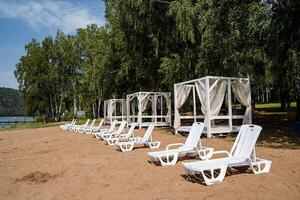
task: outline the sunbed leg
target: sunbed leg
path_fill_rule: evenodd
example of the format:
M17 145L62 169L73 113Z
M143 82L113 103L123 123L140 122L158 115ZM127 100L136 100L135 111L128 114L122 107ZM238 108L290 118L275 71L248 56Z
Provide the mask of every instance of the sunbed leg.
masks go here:
M202 170L200 171L202 176L203 176L204 180L206 185L214 185L212 184L218 183L223 181L227 170L227 165L224 165L220 166L220 167L208 170ZM214 175L216 169L220 169L220 173L215 178L215 173ZM209 177L204 173L206 172L209 171L211 177Z
M133 142L127 143L127 142L123 144L119 144L119 146L122 152L126 152L131 151L133 150L134 144Z
M151 149L155 149L159 148L161 142L159 141L151 141L153 142L148 142L147 144Z
M214 149L215 148L204 148L206 149L198 150L199 157L202 159L200 160L207 160L212 157Z
M110 139L106 140L108 145L114 145L118 142L118 138L114 138L116 139Z
M178 159L179 153L176 153L172 154L159 156L159 159L162 166L164 166L175 165ZM171 158L171 162L170 160Z
M258 157L256 162L251 162L251 165L250 166L254 174L269 173L272 161L268 160L260 159Z

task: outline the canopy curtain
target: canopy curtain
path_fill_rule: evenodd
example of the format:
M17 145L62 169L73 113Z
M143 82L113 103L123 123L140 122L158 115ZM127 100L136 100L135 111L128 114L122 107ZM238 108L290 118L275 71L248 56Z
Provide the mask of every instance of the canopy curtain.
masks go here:
M222 104L224 100L226 90L227 82L226 80L215 80L215 82L211 84L209 88L214 87L209 91L210 97L210 115L212 116L216 116L219 114ZM208 122L207 119L207 112L206 97L205 84L205 80L200 80L196 82L195 83L196 91L201 103L201 109L202 113L206 116L204 121L206 127Z
M167 109L167 113L165 118L166 122L170 122L170 120L171 120L169 116L171 115L171 109L168 108L171 108L171 100L168 94L163 94L164 99L165 98Z
M140 98L141 104L141 112L144 112L146 110L148 103L149 99L149 95L147 94L141 94L141 100Z
M176 85L177 96L175 97L176 99L176 105L174 123L174 127L175 129L179 128L181 123L180 122L180 115L179 110L183 105L188 97L191 90L191 86L183 85Z
M129 114L131 109L132 115L133 116L135 117L133 118L129 118L130 122L132 121L136 122L136 117L135 119L136 113L136 102L134 99L131 103L129 102L130 103L130 107L129 112ZM130 114L129 115L130 117Z
M123 116L125 116L126 112L126 101L127 100L123 99L121 101L121 105L122 111L121 109L122 115Z
M114 100L112 101L111 102L109 108L110 106L110 116L114 116L113 115L116 110L116 101Z
M152 116L157 116L157 96L156 95L152 95L151 101L152 111ZM155 117L152 117L151 120L153 123L155 121Z
M241 80L241 79L232 82L232 90L234 94L237 99L242 105L246 107L245 116L244 114L243 124L248 124L249 122L249 115L251 102L250 95L250 85L248 80Z

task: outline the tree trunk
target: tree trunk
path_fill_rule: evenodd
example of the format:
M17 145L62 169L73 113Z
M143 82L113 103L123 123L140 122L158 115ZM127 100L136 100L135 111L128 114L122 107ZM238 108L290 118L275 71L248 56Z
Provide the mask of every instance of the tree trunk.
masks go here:
M61 115L63 100L63 96L65 95L61 95L59 106L58 113L58 120L61 121Z
M53 118L54 116L54 112L53 103L53 99L51 94L50 96L50 114Z
M77 115L77 98L78 97L74 96L74 103L73 101L74 107L74 113L73 115L76 119Z
M298 97L296 101L296 114L297 112L296 117L296 121L300 121L300 97Z
M286 105L287 101L285 100L287 100L286 91L284 90L283 89L280 93L280 99L281 107L281 111L285 112L286 110Z
M100 97L98 100L98 104L97 117L100 118L101 104L101 100Z
M97 117L96 116L96 110L95 105L96 107L96 102L93 102L92 105L93 114L93 118Z

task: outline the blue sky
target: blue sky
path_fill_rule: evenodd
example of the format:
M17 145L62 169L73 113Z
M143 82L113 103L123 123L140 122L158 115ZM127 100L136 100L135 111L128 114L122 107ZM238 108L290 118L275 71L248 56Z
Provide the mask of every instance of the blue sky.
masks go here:
M54 36L59 29L68 34L73 34L76 28L81 28L91 23L95 23L99 25L104 25L105 21L104 14L105 10L105 6L102 0L0 0L0 87L19 88L13 72L16 64L21 56L25 54L24 47L32 38L36 38L40 42L45 36L50 35Z

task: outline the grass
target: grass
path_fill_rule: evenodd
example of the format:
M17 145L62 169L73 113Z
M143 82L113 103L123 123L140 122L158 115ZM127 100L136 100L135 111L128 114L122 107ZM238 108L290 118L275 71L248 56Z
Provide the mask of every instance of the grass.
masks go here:
M261 109L268 108L266 109L275 108L280 108L281 106L281 104L279 103L268 103L266 104L255 104L255 107ZM291 104L291 108L296 108L296 102L292 102Z

